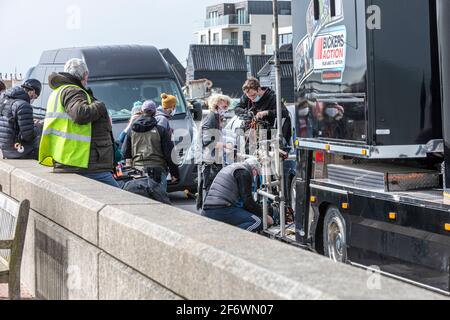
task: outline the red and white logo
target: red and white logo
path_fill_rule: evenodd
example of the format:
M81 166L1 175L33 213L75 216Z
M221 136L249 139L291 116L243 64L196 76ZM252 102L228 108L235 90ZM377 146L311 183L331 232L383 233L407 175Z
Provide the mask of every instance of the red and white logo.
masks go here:
M319 35L316 37L314 45L314 70L335 69L341 69L345 68L346 54L346 30L340 30L338 31L332 31L325 34Z

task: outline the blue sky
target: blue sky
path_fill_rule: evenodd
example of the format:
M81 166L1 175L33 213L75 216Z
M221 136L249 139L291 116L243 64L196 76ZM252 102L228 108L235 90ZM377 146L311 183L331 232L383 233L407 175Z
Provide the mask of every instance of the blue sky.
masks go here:
M1 32L0 61L0 72L14 72L14 67L23 74L31 67L37 63L43 50L55 48L94 45L123 44L151 44L161 48L170 48L180 60L186 60L188 53L189 44L195 41L194 34L197 24L205 18L205 10L206 6L228 1L212 0L97 0L0 0L0 28Z

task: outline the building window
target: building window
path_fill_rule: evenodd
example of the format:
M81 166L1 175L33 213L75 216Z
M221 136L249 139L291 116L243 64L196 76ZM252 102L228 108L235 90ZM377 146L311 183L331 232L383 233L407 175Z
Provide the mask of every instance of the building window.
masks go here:
M219 18L218 11L213 11L215 12L210 12L209 14L210 26L217 26L218 22L218 16Z
M287 44L291 44L293 40L293 34L291 33L289 34L281 34L279 37L280 46Z
M238 45L238 32L231 32L231 39L230 44L233 45Z
M206 35L201 35L200 44L207 44L206 37Z
M213 36L213 44L215 45L219 44L219 33L214 33Z
M293 43L293 34L289 34L288 37L288 43Z
M238 24L242 25L247 24L248 24L248 18L247 11L243 8L239 9L237 9L237 19Z
M261 54L264 55L265 53L265 47L267 43L267 36L264 34L262 34L261 37Z
M251 44L250 39L251 41L251 35L250 31L243 31L243 43L244 49L250 49Z
M209 13L209 18L213 20L218 18L218 12L216 11L212 12Z

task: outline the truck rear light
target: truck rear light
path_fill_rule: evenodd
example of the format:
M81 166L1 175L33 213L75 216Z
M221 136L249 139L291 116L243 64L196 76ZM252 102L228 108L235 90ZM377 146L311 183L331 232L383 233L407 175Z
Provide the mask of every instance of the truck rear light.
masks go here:
M317 163L324 163L325 161L325 156L323 152L316 152L315 157L316 164Z
M389 214L389 219L392 220L397 220L397 214L393 212L392 212L390 213Z
M448 224L445 224L445 230L449 232L450 232L450 223L446 223Z

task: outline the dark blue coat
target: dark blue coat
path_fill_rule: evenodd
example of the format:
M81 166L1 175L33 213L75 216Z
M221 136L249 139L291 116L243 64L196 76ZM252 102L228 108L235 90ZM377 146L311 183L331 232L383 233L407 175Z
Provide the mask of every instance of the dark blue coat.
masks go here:
M19 87L15 87L7 91L0 100L0 148L2 151L4 156L8 158L18 158L29 153L33 150L36 137L35 125L33 115L33 109L30 103L30 98L23 88ZM24 154L19 154L14 148L15 143L19 143L24 146L25 150Z

